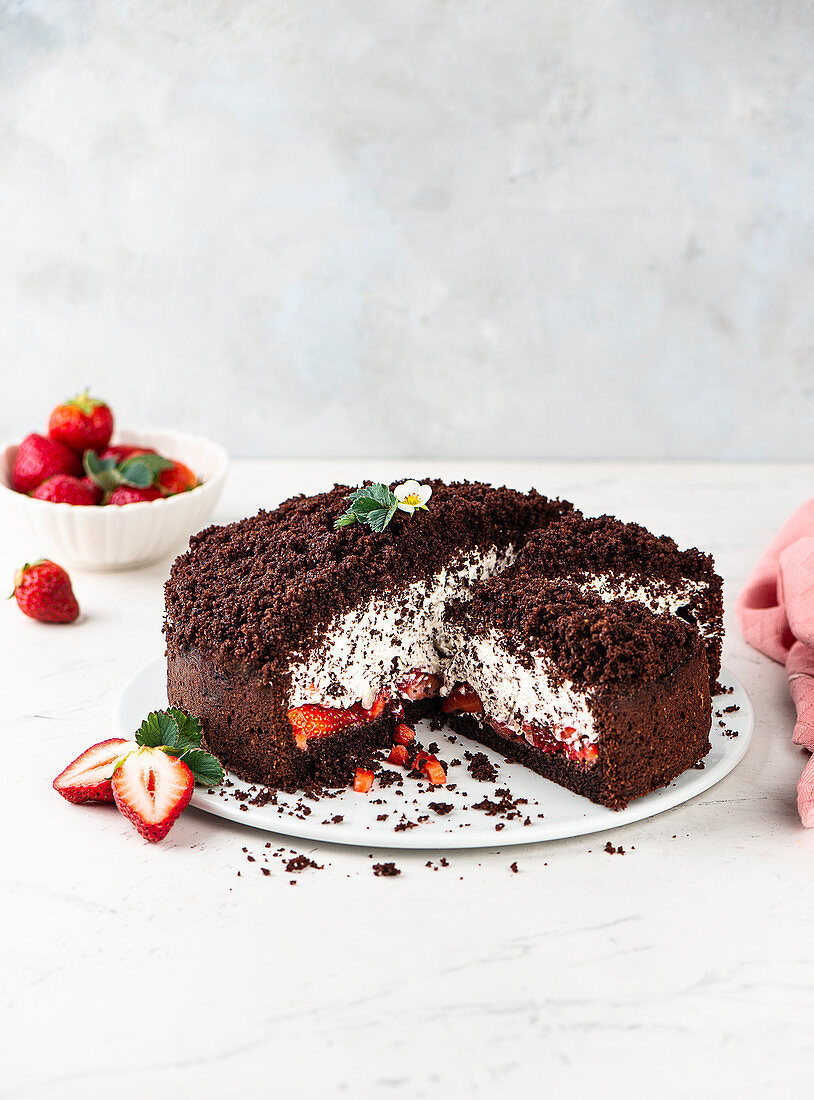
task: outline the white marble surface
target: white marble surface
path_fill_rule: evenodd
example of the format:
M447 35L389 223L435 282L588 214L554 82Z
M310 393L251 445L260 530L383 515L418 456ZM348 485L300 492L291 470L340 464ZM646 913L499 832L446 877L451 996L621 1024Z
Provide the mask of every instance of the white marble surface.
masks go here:
M57 399L90 382L132 423L172 423L181 407L188 430L213 436L239 456L448 454L462 456L811 458L808 430L814 404L814 82L811 77L814 18L809 0L580 0L344 0L337 4L284 0L13 0L0 8L0 178L2 362L10 377L42 380L0 408L0 439L41 418L43 392Z
M83 620L65 629L24 620L11 601L0 606L3 650L0 684L3 706L2 980L0 1097L166 1096L219 1098L245 1095L399 1097L457 1096L765 1097L799 1085L812 1057L814 834L799 827L793 796L803 757L789 742L792 714L781 669L747 649L730 624L725 658L752 693L757 712L756 737L742 766L707 794L655 819L595 836L505 851L452 853L448 869L427 870L427 853L396 853L401 877L377 879L366 850L291 844L325 864L324 872L302 872L294 888L276 864L267 878L242 850L261 856L266 835L189 811L160 846L148 846L113 808L73 808L50 789L51 778L84 746L107 736L111 702L129 673L159 651L164 565L120 575L74 575ZM788 512L811 493L813 465L398 463L236 462L217 518L226 520L336 479L421 473L477 476L566 495L589 511L609 510L713 551L726 578L728 604L762 546ZM9 578L20 554L5 531L0 540L0 574ZM628 849L624 858L601 851L607 838Z

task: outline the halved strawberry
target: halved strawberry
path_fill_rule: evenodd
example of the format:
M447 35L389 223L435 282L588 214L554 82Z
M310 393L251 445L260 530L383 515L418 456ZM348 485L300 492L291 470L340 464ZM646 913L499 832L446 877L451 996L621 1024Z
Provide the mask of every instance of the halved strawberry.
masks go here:
M190 800L194 785L193 774L184 762L156 747L141 747L127 757L116 770L112 779L113 797L120 811L127 817L146 840L156 842L163 839Z
M401 696L411 701L417 701L438 696L443 681L440 675L422 672L416 669L411 672L409 676L396 684L396 689Z
M374 773L369 770L357 768L355 774L353 788L357 793L367 793L372 788L374 777Z
M435 785L442 785L446 783L446 774L442 765L435 757L432 757L425 762L422 770L431 783Z
M392 748L388 758L388 762L404 767L408 764L408 751L405 745L401 744L395 744Z
M305 749L309 738L326 736L348 727L362 724L362 717L351 708L347 709L323 707L315 704L306 704L289 710L287 716L294 729L295 741L299 749Z
M398 724L395 729L394 736L394 740L397 744L405 746L412 742L415 737L415 731L410 727L405 724Z
M483 705L481 699L468 682L456 686L449 695L444 698L442 704L442 712L447 713L456 712L479 713L483 711Z
M117 763L125 756L137 748L136 742L118 738L114 738L94 745L89 748L67 766L53 782L54 789L71 803L99 802L113 802L111 779Z

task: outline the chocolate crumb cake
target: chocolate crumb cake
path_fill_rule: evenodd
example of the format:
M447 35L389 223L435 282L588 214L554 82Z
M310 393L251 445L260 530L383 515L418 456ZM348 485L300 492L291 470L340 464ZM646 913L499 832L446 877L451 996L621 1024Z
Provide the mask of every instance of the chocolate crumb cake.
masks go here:
M383 531L355 522L336 528L351 487L290 499L273 511L199 533L174 564L165 590L169 702L202 718L208 748L239 776L271 786L344 785L392 741L396 723L439 714L455 728L596 802L616 808L674 778L709 751L710 689L721 663L721 583L710 557L609 517L586 519L567 502L479 483L430 481L431 506L416 515L390 510Z

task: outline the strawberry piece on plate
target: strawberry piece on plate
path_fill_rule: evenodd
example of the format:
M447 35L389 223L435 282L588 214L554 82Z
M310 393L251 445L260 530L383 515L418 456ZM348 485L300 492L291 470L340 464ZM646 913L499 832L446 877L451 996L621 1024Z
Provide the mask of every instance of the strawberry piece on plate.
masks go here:
M405 746L411 743L415 737L415 731L410 727L402 723L396 726L394 734L394 741L400 745Z
M399 744L395 744L392 748L387 761L402 767L406 767L408 762L408 751L405 745Z
M433 785L442 785L446 783L446 774L442 765L434 755L424 762L422 770L426 776Z
M117 763L125 756L137 748L136 742L118 738L113 738L90 747L67 766L53 782L54 789L68 801L76 804L90 802L113 802L111 779Z
M368 769L357 768L355 774L353 786L354 791L361 793L365 793L369 792L373 784L374 777L374 773Z
M183 761L157 747L141 747L126 757L112 777L112 791L117 807L134 825L140 834L149 842L161 841L190 801L194 785L193 773Z

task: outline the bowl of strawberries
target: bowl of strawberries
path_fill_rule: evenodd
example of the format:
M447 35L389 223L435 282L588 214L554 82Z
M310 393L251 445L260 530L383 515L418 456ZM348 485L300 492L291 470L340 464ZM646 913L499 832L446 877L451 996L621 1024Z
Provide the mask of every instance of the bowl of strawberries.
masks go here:
M207 439L172 430L117 429L109 405L85 392L53 409L46 434L30 433L21 442L4 446L0 463L0 513L7 528L16 531L26 549L39 558L47 556L79 568L111 571L147 564L164 558L204 525L219 498L229 466L225 449Z

